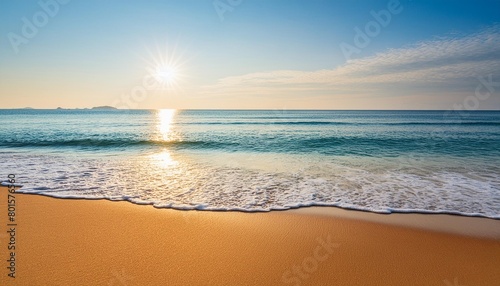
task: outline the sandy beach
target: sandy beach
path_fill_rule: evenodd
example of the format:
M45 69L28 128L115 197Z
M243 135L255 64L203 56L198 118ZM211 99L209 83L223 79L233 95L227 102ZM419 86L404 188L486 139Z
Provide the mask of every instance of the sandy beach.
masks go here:
M185 1L161 0L140 1L0 0L0 163L0 286L307 286L411 286L500 286L500 0L458 1L380 0L376 1L238 0Z
M0 236L2 269L0 285L496 285L500 279L500 239L498 235L500 221L480 218L467 218L443 215L381 215L341 210L329 212L332 208L313 208L265 213L178 211L104 200L82 200L58 199L36 195L16 194L15 233L15 279L8 276L9 253L7 249L9 236L7 224L6 188L2 188L0 203L2 232ZM482 237L472 237L462 230L471 225L479 225L475 232L485 231ZM421 223L443 220L445 225L456 225L439 232L439 223ZM404 221L416 223L404 227Z

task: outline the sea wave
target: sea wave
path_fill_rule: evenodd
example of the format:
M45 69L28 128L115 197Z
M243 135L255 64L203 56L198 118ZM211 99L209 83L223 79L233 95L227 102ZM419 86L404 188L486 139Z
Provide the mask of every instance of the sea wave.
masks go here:
M458 214L468 216L478 216L500 219L500 175L497 167L492 165L482 173L462 168L453 171L431 165L427 160L413 161L408 165L388 165L377 160L345 163L333 163L320 157L316 159L280 155L269 160L284 163L284 168L274 171L259 168L257 162L265 159L260 155L250 159L251 167L246 167L238 163L245 157L237 159L219 154L204 161L182 158L175 155L154 154L150 156L123 158L68 158L64 156L30 155L18 154L5 162L5 169L10 169L15 165L19 174L15 181L24 186L18 192L44 195L61 198L73 198L123 200L139 204L149 204L159 208L168 208L188 210L225 210L250 212L280 210L309 206L330 206L381 213L401 212ZM213 158L219 158L220 163L214 163ZM463 161L461 165L472 165Z
M0 147L83 147L106 148L144 146L148 146L190 148L222 148L226 146L236 145L230 142L225 143L213 141L190 141L174 140L170 141L158 140L145 140L123 139L74 139L72 140L54 140L50 141L46 140L20 141L16 141L12 140L8 141L0 141Z
M205 140L175 139L170 140L154 139L146 140L130 138L119 138L67 139L63 136L55 137L51 140L34 138L25 138L0 140L0 148L32 149L37 150L44 148L73 150L102 151L148 149L157 149L166 148L172 150L217 150L227 152L241 151L287 153L308 153L312 152L324 154L346 155L351 154L362 154L369 156L388 155L392 156L409 152L416 152L435 153L440 155L453 154L461 156L479 156L487 151L488 156L500 155L500 148L498 148L498 141L495 137L485 136L481 137L476 134L465 136L455 137L440 133L432 134L426 133L405 138L388 136L370 137L362 135L314 136L292 137L270 133L263 133L254 135L243 136L239 138L228 138L224 136L201 136L197 138Z

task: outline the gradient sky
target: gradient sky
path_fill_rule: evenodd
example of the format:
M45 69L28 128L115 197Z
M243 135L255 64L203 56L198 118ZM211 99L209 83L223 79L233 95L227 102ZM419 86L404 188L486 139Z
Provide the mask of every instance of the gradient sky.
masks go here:
M111 105L123 108L218 108L251 109L500 109L500 1L447 1L389 0L379 1L215 0L148 0L144 1L118 0L36 0L1 0L0 8L0 108L32 107L37 108L69 108ZM368 42L354 41L358 30L364 31L369 26ZM372 14L381 12L390 15L390 20L379 24ZM347 59L342 47L356 48Z

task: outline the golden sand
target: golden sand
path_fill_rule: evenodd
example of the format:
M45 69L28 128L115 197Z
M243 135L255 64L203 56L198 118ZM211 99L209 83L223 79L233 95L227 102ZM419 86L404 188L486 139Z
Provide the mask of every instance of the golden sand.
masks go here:
M323 215L322 208L264 213L178 211L103 200L80 200L58 199L35 195L16 194L16 247L15 278L8 277L8 247L6 191L4 187L0 192L0 224L2 231L0 235L0 285L267 285L497 285L500 280L500 238L479 238L407 227L334 215ZM475 218L476 222L487 222L491 227L500 229L500 221ZM424 220L432 221L435 216L427 215ZM374 215L380 217L393 217L399 215Z

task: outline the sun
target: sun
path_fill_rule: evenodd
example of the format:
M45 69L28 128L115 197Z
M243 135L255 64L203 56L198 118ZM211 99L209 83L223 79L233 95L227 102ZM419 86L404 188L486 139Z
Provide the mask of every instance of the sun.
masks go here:
M162 47L156 44L156 49L154 50L147 49L150 57L146 61L147 64L146 69L149 75L155 80L159 90L163 90L166 91L179 89L184 79L184 70L186 61L183 56L183 53L179 54L176 45L172 50L168 46Z
M158 83L168 86L172 86L176 83L177 75L177 70L173 67L166 65L164 66L158 66L155 71L154 76L154 77Z

